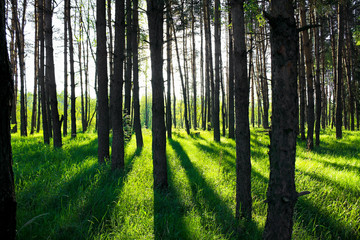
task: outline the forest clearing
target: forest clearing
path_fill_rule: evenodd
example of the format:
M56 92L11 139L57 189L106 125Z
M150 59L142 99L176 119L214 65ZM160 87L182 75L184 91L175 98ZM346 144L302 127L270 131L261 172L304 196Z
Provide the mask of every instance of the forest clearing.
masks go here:
M144 146L142 150L137 150L134 136L125 146L125 169L112 173L110 163L99 165L97 161L97 135L92 133L81 134L75 139L65 137L63 149L54 149L42 144L41 135L37 134L28 138L13 135L13 150L15 181L18 206L18 239L261 239L266 217L266 192L269 176L269 165L268 154L269 136L259 129L251 129L251 141L253 220L249 222L242 221L238 223L234 217L235 211L235 140L222 138L220 143L213 143L211 133L202 131L198 136L188 136L184 130L174 130L173 139L167 141L167 150L169 185L169 192L153 191L151 148L151 132L144 129ZM293 239L360 239L360 149L360 133L345 131L343 140L336 140L334 130L325 130L321 135L323 141L321 146L310 153L306 148L306 143L298 140L296 163L296 183L298 191L309 190L310 194L300 198L295 208Z

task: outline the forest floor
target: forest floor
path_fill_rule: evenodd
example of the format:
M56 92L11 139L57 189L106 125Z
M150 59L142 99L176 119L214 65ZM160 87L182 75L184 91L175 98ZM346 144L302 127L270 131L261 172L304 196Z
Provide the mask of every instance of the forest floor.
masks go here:
M253 220L249 222L237 222L234 216L235 208L235 141L227 138L221 138L221 143L214 143L212 133L202 132L197 136L187 136L184 131L174 130L173 139L167 141L169 191L165 192L153 192L151 132L144 129L144 148L137 151L135 137L126 144L125 161L125 170L111 173L110 162L100 166L97 160L97 137L95 133L78 134L74 140L69 137L63 139L64 145L62 149L54 149L44 145L40 134L24 138L17 135L12 136L13 155L17 204L17 239L30 239L261 239L266 217L267 207L265 203L269 172L269 161L268 154L269 136L259 129L251 129L252 190L253 204ZM296 166L296 191L311 191L310 195L302 196L296 204L293 235L293 239L360 239L360 132L345 131L343 140L336 140L334 130L322 131L320 146L310 152L306 150L306 143L298 140Z

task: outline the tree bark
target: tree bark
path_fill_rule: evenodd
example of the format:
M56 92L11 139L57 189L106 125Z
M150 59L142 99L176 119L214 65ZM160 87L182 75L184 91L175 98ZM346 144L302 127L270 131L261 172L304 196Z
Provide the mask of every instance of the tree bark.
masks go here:
M69 9L68 0L65 0L64 15L64 106L63 125L63 136L67 136L67 129L68 109L68 20L69 12L68 14Z
M319 147L320 141L320 133L321 113L321 92L320 71L320 38L319 40L320 36L319 37L320 32L318 27L316 27L314 31L315 39L315 51L316 67L315 88L316 97L315 102L316 102L316 106L315 135L315 145ZM318 17L317 15L315 20L315 16L312 18L314 18L313 23L319 24Z
M251 172L250 149L249 109L249 80L247 76L247 60L245 40L244 4L244 0L232 0L231 8L233 19L234 49L235 89L236 126L236 218L244 217L249 220L252 214L251 183ZM241 214L239 211L241 206Z
M97 62L98 82L98 160L100 164L104 163L109 157L109 117L108 94L108 85L107 62L106 39L106 22L105 15L106 11L105 4L105 0L97 0L97 9L96 13L97 17L96 27L97 33L97 57L96 64Z
M127 39L126 44L126 49L127 53L126 58L126 62L125 83L125 95L124 112L126 115L130 115L131 103L131 91L132 85L131 80L132 76L132 51L133 53L131 41L132 37L132 29L131 31L132 26L131 5L132 0L126 0L126 35Z
M271 3L271 14L268 18L270 25L270 32L272 68L272 126L270 138L270 173L269 184L267 194L267 201L268 205L267 216L263 238L266 239L291 239L292 232L294 207L298 197L295 187L295 168L296 146L296 138L298 125L297 82L298 37L292 2L285 0L273 0Z
M55 148L59 148L62 146L61 127L61 122L59 118L57 97L55 77L54 64L53 52L52 33L52 14L53 16L52 0L45 0L45 14L44 18L45 24L45 34L46 56L46 77L48 81L49 96L51 109L51 114L53 126L53 143Z
M220 53L221 49L220 28L220 0L215 0L215 8L214 13L215 19L214 17L215 27L214 33L215 35L215 82L214 95L213 93L214 99L213 121L214 133L214 141L216 142L220 142L220 134L219 113L220 105L219 100L220 78Z
M166 12L166 29L167 49L167 93L166 114L166 125L168 138L171 139L172 137L172 131L171 100L171 75L172 55L172 47L171 22L171 18L170 14L171 10L171 0L166 3L167 14Z
M338 30L337 61L337 71L336 92L336 138L341 140L342 136L342 110L343 112L342 105L342 53L343 45L344 29L343 10L343 6L339 1L338 8Z
M162 49L163 43L163 18L164 0L147 0L147 11L149 31L152 80L152 136L153 138L152 143L153 165L154 188L167 189L168 185L167 174L166 145L166 134L164 116L164 98L163 93L164 93L163 70L163 53Z
M76 137L76 107L75 86L75 81L74 60L74 55L73 40L71 17L70 10L71 12L71 2L70 0L66 0L68 5L68 12L67 10L68 16L67 15L68 23L68 28L69 44L70 64L70 79L71 97L70 95L71 101L71 137L74 138Z
M235 139L235 131L234 124L235 120L234 111L234 63L234 57L233 40L233 28L229 27L228 33L229 31L229 81L228 85L229 89L228 99L229 109L229 138ZM231 11L229 11L229 26L233 25L232 24L232 18Z
M31 129L30 134L33 134L35 130L36 126L37 108L37 90L38 82L39 62L39 50L38 31L38 15L37 8L38 1L36 0L34 4L35 4L34 8L35 28L35 40L34 59L34 83L33 102L32 110L31 125Z
M111 93L112 109L112 115L111 113L112 121L113 136L112 147L112 161L111 165L113 170L118 169L124 168L124 142L123 121L122 108L123 96L122 92L123 88L123 64L125 57L125 12L124 1L115 1L115 40L114 63L114 74L111 79L112 83Z
M134 117L134 128L136 136L137 148L140 149L143 147L143 140L141 126L140 114L139 91L139 72L138 49L138 36L139 32L138 9L138 0L133 0L133 31L132 36L133 58L133 95Z
M197 72L196 65L196 53L195 34L195 24L194 5L194 0L192 0L191 3L191 15L192 19L191 23L192 39L192 70L193 90L193 127L196 131L197 127L197 87L196 80L197 82L196 75L196 70Z
M44 0L39 0L39 29L40 51L40 63L39 80L41 88L41 101L42 113L43 133L44 143L49 144L50 142L49 137L50 139L50 135L48 119L47 96L44 75L45 69L44 58L45 54L44 39Z
M0 144L1 148L0 155L0 227L0 235L2 238L11 240L16 238L16 205L14 179L14 174L12 168L12 152L11 145L10 122L10 118L12 98L14 97L14 83L11 74L10 65L8 55L5 25L5 1L1 0L0 3L0 74L1 78L0 83L0 101L2 105L0 109Z

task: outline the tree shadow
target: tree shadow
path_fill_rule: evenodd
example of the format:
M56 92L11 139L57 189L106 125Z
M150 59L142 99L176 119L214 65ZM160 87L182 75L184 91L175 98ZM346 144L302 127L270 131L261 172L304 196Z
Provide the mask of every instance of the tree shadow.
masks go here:
M248 228L251 224L251 229L256 229L257 232L258 230L254 222L245 222L241 224L243 228L238 229L239 223L235 218L233 211L226 205L220 197L208 183L197 168L193 164L180 143L175 140L169 140L170 144L174 150L180 161L181 166L185 169L185 173L190 181L193 199L192 200L195 205L197 210L201 213L202 221L205 226L207 222L212 221L216 224L216 226L225 238L237 238L248 235L247 229L243 227L247 226ZM212 212L214 215L214 220L210 219L207 219L205 212ZM204 148L208 151L212 148Z
M128 174L132 170L134 157L141 155L141 149L137 150L131 155L125 159L126 162L125 169L120 171L111 171L110 164L99 165L96 160L90 160L84 161L85 158L91 157L97 159L97 153L96 149L97 141L93 140L88 144L69 148L68 151L72 151L74 157L69 160L73 164L66 168L61 166L61 160L52 163L56 166L59 166L58 171L48 179L47 176L39 176L36 182L25 192L20 193L24 198L19 201L23 209L31 209L30 213L33 217L39 215L40 211L48 211L45 216L24 227L18 235L18 238L28 239L28 236L34 236L33 231L37 233L42 233L37 239L55 238L56 239L88 239L88 236L96 232L105 230L104 226L109 219L110 213L114 206ZM23 226L25 222L21 222L19 227ZM50 185L59 181L59 184ZM85 161L85 165L80 164ZM44 181L49 181L46 185ZM48 186L50 189L45 191ZM53 173L52 169L49 173ZM63 177L67 175L66 179Z
M319 239L354 239L352 240L360 239L359 232L347 225L342 224L342 221L339 221L333 218L327 213L312 204L310 200L303 198L299 198L296 204L294 217L310 235L315 236Z

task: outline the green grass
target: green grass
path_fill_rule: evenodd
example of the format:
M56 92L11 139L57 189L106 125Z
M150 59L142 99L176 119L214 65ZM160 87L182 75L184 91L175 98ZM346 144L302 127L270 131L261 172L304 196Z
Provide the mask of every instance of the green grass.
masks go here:
M235 209L235 141L221 137L221 143L215 143L210 132L201 132L199 137L187 136L184 131L175 131L172 140L167 141L169 192L153 191L151 144L151 131L144 130L144 148L136 151L136 142L133 137L126 145L125 170L117 172L111 172L109 163L100 166L97 161L97 135L92 133L78 134L76 139L65 138L63 149L54 149L43 144L41 134L25 138L13 134L12 138L15 180L18 206L17 219L18 239L261 239L266 217L266 207L265 201L269 172L268 147L270 138L258 129L251 129L252 170L253 222L237 222L234 217ZM307 190L312 193L300 198L295 209L294 239L360 239L360 148L360 133L344 132L343 140L336 140L334 131L328 130L321 134L321 145L311 152L307 152L305 142L298 141L296 168L296 182L298 192Z

